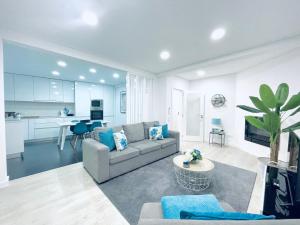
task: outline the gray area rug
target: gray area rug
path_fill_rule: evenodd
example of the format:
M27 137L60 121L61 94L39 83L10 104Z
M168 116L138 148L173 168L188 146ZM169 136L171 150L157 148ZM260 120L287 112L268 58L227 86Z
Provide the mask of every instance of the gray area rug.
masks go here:
M196 194L204 194L211 193L215 195L220 201L224 201L230 204L236 211L247 211L247 210L256 178L256 173L245 170L239 168L216 162L214 162L215 166L213 177L214 177L212 185L207 189L200 193L191 192L183 188L177 183L174 171L172 159L177 155L173 155L118 177L99 185L100 188L128 221L129 223L133 225L137 224L142 205L147 202L159 202L162 196L171 195Z

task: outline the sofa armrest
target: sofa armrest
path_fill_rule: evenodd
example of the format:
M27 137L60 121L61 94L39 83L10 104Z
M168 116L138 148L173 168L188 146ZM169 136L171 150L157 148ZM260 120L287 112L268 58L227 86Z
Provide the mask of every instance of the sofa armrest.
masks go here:
M169 130L169 136L170 138L174 138L176 139L176 143L177 147L176 145L177 151L177 153L180 149L180 132L171 130Z
M86 169L89 173L96 181L97 183L101 183L109 179L109 148L105 145L93 139L89 138L84 140L83 141L82 147L83 155L83 164Z

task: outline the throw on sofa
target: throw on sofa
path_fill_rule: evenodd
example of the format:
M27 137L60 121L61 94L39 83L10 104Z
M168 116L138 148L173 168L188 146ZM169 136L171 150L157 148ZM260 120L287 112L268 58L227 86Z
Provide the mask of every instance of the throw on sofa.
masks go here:
M96 181L98 183L104 182L110 179L138 168L155 161L173 154L179 151L180 136L179 132L169 130L169 137L162 140L149 140L149 128L159 124L158 120L151 122L146 122L113 127L113 132L119 132L123 129L127 138L128 144L128 149L121 151L109 151L109 148L105 145L99 142L99 132L108 128L103 127L95 129L92 135L92 138L85 139L83 142L83 165L89 173Z

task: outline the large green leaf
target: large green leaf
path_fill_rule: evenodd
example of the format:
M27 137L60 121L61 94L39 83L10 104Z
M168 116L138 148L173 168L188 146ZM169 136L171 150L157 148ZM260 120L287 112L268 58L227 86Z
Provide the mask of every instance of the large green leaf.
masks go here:
M245 118L250 124L259 129L263 129L266 130L264 125L263 121L260 120L253 116L246 116Z
M262 84L259 89L260 97L263 103L269 108L275 108L277 104L277 102L274 94L272 90L268 85L264 84Z
M237 105L237 107L246 111L253 113L261 113L262 111L258 109L244 105Z
M288 84L284 83L281 83L278 87L275 95L277 103L278 106L280 107L285 104L286 100L287 100L289 93L289 88Z
M289 115L292 116L293 116L299 112L300 112L300 107L299 107L291 114Z
M300 122L298 122L282 130L282 132L289 132L300 129Z
M282 111L287 111L295 108L299 106L300 106L300 94L298 93L297 95L293 95L289 100L283 107L281 110Z
M252 96L250 96L250 98L253 104L260 110L266 113L269 113L270 111L270 110L259 98Z
M271 113L265 114L264 114L263 118L265 129L267 129L272 135L278 133L280 128L280 118L276 113L272 112Z

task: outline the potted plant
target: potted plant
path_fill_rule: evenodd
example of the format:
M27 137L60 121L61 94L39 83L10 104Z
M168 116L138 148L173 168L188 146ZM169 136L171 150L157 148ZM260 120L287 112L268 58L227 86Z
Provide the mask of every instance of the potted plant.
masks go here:
M194 149L191 151L187 151L185 154L187 161L189 161L191 163L195 163L199 160L202 160L202 156L200 150L198 149Z
M259 129L262 129L268 132L270 136L270 163L278 164L278 157L280 142L280 136L282 132L290 132L295 130L300 129L300 121L294 124L283 129L282 130L282 125L286 119L297 114L300 110L300 93L293 95L288 101L289 91L289 86L285 83L281 83L278 87L275 93L272 90L268 85L264 84L260 85L259 92L260 98L258 97L250 96L250 99L255 107L256 108L244 105L238 105L237 107L249 112L254 113L263 113L262 120L254 116L246 116L245 119L252 125ZM293 110L290 114L290 110Z

